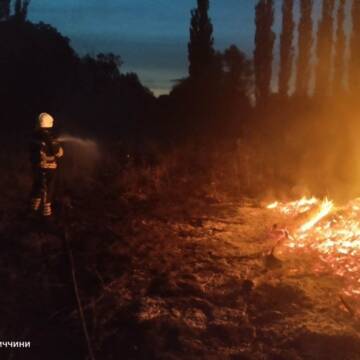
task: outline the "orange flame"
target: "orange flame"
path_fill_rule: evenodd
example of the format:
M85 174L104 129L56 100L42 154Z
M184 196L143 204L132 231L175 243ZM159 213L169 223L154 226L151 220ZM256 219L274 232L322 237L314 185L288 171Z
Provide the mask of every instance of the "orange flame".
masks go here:
M334 205L332 201L327 200L326 198L322 203L319 212L311 219L300 227L300 231L303 232L307 231L313 227L315 225L323 218L329 214L332 209Z
M296 201L286 203L276 202L268 205L267 208L273 211L277 211L285 216L285 220L292 226L303 220L304 216L308 216L307 220L297 227L282 245L293 251L300 249L307 251L313 251L318 253L321 261L332 268L335 274L344 278L346 284L344 291L345 295L356 297L360 304L360 198L352 201L347 205L342 207L336 207L333 201L326 199L322 201L315 198L303 198Z

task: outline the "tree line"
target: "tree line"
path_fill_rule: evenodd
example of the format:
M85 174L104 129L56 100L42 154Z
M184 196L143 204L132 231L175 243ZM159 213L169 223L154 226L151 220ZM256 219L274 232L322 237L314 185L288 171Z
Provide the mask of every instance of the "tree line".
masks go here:
M274 30L274 0L257 0L255 4L255 45L252 59L234 44L220 53L214 46L214 29L209 13L211 0L197 0L197 5L191 12L188 49L188 76L177 83L168 95L156 99L140 82L135 74L121 74L121 58L112 54L79 57L69 45L69 41L48 24L31 24L27 19L30 0L0 0L0 34L2 85L0 90L5 101L2 109L6 114L19 102L25 109L39 109L43 103L65 118L76 118L81 125L97 131L115 127L136 129L135 134L141 128L143 133L158 134L159 138L164 137L184 138L190 135L214 133L218 136L233 134L237 137L244 132L245 123L252 115L254 108L260 108L276 96L284 100L296 97L311 98L311 89L315 97L355 93L360 86L360 41L360 2L347 0L322 0L320 13L315 35L314 0L282 0L282 27L280 35L280 55L277 92L272 88L276 34ZM348 24L346 9L351 9L352 29L349 42L345 31ZM31 37L45 55L41 56L26 42ZM46 91L40 83L50 84L52 78L55 91ZM299 21L295 21L295 5L298 5ZM135 106L137 102L147 105L145 110ZM25 110L17 116L28 116ZM346 58L348 42L350 58ZM128 92L126 86L132 87Z
M12 3L12 1L10 0L1 0L0 3L0 20L7 20L11 17L24 21L26 19L28 12L28 10L31 0L15 0L13 4ZM12 9L12 4L14 8Z
M282 0L282 27L280 35L280 63L278 79L278 93L283 96L297 95L302 96L309 96L312 90L314 95L327 96L340 93L346 90L355 91L359 87L360 9L360 3L356 0L352 1L349 7L351 14L352 29L349 42L350 54L347 65L346 52L346 26L350 26L346 18L347 0L321 0L321 12L317 26L317 33L314 34L315 23L314 7L320 3L313 0L298 0L299 22L295 24L294 16L296 0ZM255 7L255 48L252 59L254 84L253 89L253 94L258 104L265 102L271 96L274 91L271 86L273 75L274 48L276 35L273 29L274 23L274 0L257 0ZM192 14L189 50L189 77L196 77L198 72L209 73L209 64L216 63L217 54L213 47L212 25L207 13L209 6L209 0L198 0L198 5ZM312 66L315 62L313 88L311 90ZM298 35L296 45L295 40L296 31ZM293 72L295 79L292 83Z
M244 173L250 185L264 188L271 184L281 189L290 188L300 180L308 185L316 181L314 193L321 192L337 178L342 189L345 180L360 184L360 167L355 178L354 165L359 157L356 151L360 107L356 98L360 83L360 0L282 0L281 5L282 17L280 34L274 34L275 0L254 0L255 47L251 57L234 44L222 51L216 49L214 43L216 33L210 15L210 0L197 0L190 14L188 52L188 74L174 85L169 94L157 98L143 85L135 73L123 73L121 57L115 54L104 54L79 56L71 46L70 41L50 25L42 22L35 24L28 20L29 0L0 0L0 119L3 138L10 139L12 134L17 139L33 130L37 113L51 112L56 117L58 125L66 131L96 138L107 144L126 144L148 155L155 148L165 152L171 149L191 149L187 159L193 159L193 170L206 172L223 153L230 169L239 160L239 173ZM280 54L279 64L274 65L276 36L279 36ZM321 4L319 18L315 20L315 6ZM278 89L273 88L274 78L278 77ZM279 73L272 72L279 65ZM220 169L224 161L218 160Z
M357 97L360 87L360 0L281 0L281 29L278 35L274 30L275 0L254 0L255 26L254 51L251 58L234 45L221 53L214 49L214 31L209 14L210 0L197 0L197 7L192 11L189 48L189 76L174 88L170 96L174 96L174 103L180 103L174 115L180 114L175 122L185 124L187 119L191 119L187 126L194 134L199 124L203 124L197 132L204 135L206 146L209 146L212 128L216 147L224 134L228 140L240 140L251 158L251 171L255 178L262 177L264 186L273 185L283 190L302 183L315 192L323 194L328 189L352 191L359 184L357 135L360 130L359 118L360 110ZM276 36L279 36L279 64L274 64Z
M37 113L45 111L50 112L56 117L58 126L64 130L90 134L97 137L130 138L134 141L146 131L144 123L154 106L155 98L147 88L142 85L137 75L133 73L123 73L121 57L112 53L80 56L71 48L70 39L65 37L52 26L42 22L35 24L28 20L30 0L0 0L0 96L2 100L0 107L0 121L2 122L3 134L7 136L12 133L15 137L33 130Z

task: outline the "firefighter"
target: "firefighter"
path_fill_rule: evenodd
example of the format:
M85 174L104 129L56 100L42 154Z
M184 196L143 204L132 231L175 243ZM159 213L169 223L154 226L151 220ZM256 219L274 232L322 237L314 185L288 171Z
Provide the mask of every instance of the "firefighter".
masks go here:
M54 118L49 113L41 113L38 117L37 125L32 139L30 148L32 168L33 168L33 184L31 194L31 208L33 213L37 213L41 212L44 218L49 218L52 214L52 203L54 188L55 177L59 164L58 165L59 160L63 155L63 149L53 133Z

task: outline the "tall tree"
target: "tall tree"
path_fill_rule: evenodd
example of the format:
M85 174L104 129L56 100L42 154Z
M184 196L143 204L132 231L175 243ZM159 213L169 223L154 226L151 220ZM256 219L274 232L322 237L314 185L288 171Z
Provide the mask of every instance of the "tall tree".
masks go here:
M234 45L232 45L227 49L226 49L223 55L224 73L224 87L228 92L231 95L235 97L246 97L251 94L249 90L251 84L252 72L251 61L247 59L245 54Z
M254 60L255 82L255 95L257 103L259 104L267 100L270 94L270 89L272 72L273 52L275 37L272 27L274 20L274 7L273 0L259 0L255 9L256 13L256 17L255 21L256 25L255 41Z
M315 77L316 75L315 92L318 95L329 95L331 92L331 75L332 55L334 35L334 21L333 16L335 5L335 0L323 0L322 5L322 16L319 22L317 38L317 63Z
M14 10L14 15L17 20L21 21L25 21L27 17L28 12L28 8L31 0L17 0L15 1Z
M279 93L284 96L287 96L289 91L289 82L291 77L291 73L294 55L293 42L294 27L295 27L293 16L293 10L294 0L283 0L282 11L282 31L280 41L280 62L279 85Z
M334 81L333 83L335 92L342 92L344 89L344 75L346 66L345 65L346 38L344 27L345 19L345 10L346 0L339 0L337 15L336 45L335 50L334 73Z
M349 79L349 87L352 92L358 94L360 90L360 1L356 0L353 0L351 13L352 15L352 31L350 43L350 48L351 54L349 64L349 73L351 76Z
M302 96L307 96L309 91L309 83L311 71L311 51L313 43L313 34L312 36L313 27L312 18L313 0L300 0L300 19L298 27L299 38L298 41L298 56L297 65L296 88L296 94Z
M22 6L22 0L15 0L14 9L14 14L18 16L19 16L20 12L21 14Z
M188 46L189 74L191 78L197 78L202 75L207 73L207 71L214 61L215 55L213 33L213 27L208 13L209 9L209 0L197 0L197 7L191 11L190 40Z
M5 20L9 18L10 14L10 1L12 0L0 0L0 20Z

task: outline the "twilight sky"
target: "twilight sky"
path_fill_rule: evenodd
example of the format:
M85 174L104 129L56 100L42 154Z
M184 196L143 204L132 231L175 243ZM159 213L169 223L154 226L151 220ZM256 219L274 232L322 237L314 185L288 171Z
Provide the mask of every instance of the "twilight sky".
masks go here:
M42 21L52 24L64 35L70 38L73 46L79 54L105 52L113 52L120 55L124 62L123 71L133 71L137 73L144 84L153 90L155 94L167 93L173 84L172 80L184 77L187 73L187 45L189 33L190 11L196 4L196 0L39 0L32 0L29 12L29 19L35 22ZM255 0L212 0L210 13L214 27L215 45L217 49L223 49L234 43L251 56L253 50L254 28L254 12ZM275 29L279 29L281 0L275 0L276 6Z

